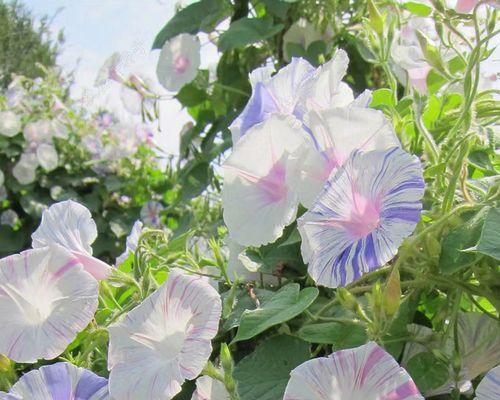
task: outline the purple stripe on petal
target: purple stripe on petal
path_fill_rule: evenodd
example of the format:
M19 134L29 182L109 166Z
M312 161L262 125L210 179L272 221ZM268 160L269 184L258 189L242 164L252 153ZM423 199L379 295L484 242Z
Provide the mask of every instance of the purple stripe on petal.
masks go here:
M340 286L345 286L346 284L346 265L352 246L353 245L350 245L342 252L340 256L337 260L337 263L339 263L339 265L337 269L337 273L340 275L340 279L341 283ZM334 270L335 272L335 267Z
M253 126L265 120L265 119L268 114L277 113L278 108L273 98L266 87L262 83L258 83L255 88L254 93L248 104L242 117L241 134L242 135Z
M381 214L382 217L388 219L398 219L416 223L419 222L420 218L421 208L409 208L399 207L397 208L393 208L385 209Z
M391 195L397 192L406 190L411 189L422 189L426 186L423 180L419 178L414 178L416 179L406 181L399 185L391 189L388 194Z
M364 256L366 264L369 270L371 270L375 268L379 265L376 254L373 238L372 234L369 234L366 238Z
M410 397L419 395L419 391L415 384L412 380L408 380L393 391L386 395L386 400L403 400Z

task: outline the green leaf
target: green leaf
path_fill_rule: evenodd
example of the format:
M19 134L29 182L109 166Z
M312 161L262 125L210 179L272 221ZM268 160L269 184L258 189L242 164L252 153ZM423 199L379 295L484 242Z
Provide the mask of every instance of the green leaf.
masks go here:
M188 107L192 107L197 105L203 102L208 99L207 93L203 90L200 89L193 84L186 84L182 88L175 97L183 106Z
M234 328L239 326L240 324L242 314L247 310L253 310L256 308L256 304L254 300L249 295L247 290L239 289L236 295L235 304L231 312L224 323L222 327L224 331L227 331ZM275 293L271 291L264 289L255 288L254 291L256 297L261 304L269 300Z
M271 327L285 322L297 316L307 309L317 297L319 292L317 288L311 287L300 290L300 285L296 283L291 283L282 288L277 292L267 301L263 303L259 309L246 311L242 314L239 328L236 337L233 339L233 343L240 341L249 339L257 335Z
M312 343L327 344L332 344L334 350L357 347L367 342L367 338L366 329L362 326L354 324L335 322L326 322L328 323L323 323L307 325L300 329L297 334L299 338Z
M235 367L233 376L237 382L238 391L240 400L279 400L283 398L284 393L289 377L291 370L310 358L309 344L296 338L289 336L275 336L258 346L254 352L240 361Z
M282 19L285 19L290 6L288 3L291 3L291 1L288 2L280 0L262 0L262 1L266 6L267 10L271 13Z
M156 36L153 45L153 49L161 49L166 41L182 33L196 34L200 31L208 32L220 21L225 17L225 2L220 0L202 0L184 8L174 15Z
M437 388L446 383L449 377L449 370L447 365L430 352L423 352L416 355L409 360L406 366L406 369L415 382L415 383L421 392L425 392Z
M381 106L395 107L393 92L389 89L383 88L382 89L378 89L372 92L372 101L370 105L370 107L375 108L381 108Z
M218 46L220 51L226 51L258 42L271 37L275 35L283 29L284 25L280 24L274 25L271 18L242 18L232 23L227 31L220 36Z
M471 249L477 244L481 234L482 229L489 207L485 207L460 226L447 234L442 241L441 245L442 249L439 261L439 267L442 272L446 274L451 274L475 262L478 258L477 254L464 251Z
M189 200L201 194L205 190L209 183L212 175L209 163L204 161L194 163L182 171L182 176L180 176L181 181L180 200L184 201Z
M500 208L491 208L486 215L485 220L479 240L477 246L477 251L488 256L490 256L500 261Z
M420 16L425 17L429 16L432 12L432 8L428 5L422 3L416 2L406 2L401 6L405 9L416 15Z

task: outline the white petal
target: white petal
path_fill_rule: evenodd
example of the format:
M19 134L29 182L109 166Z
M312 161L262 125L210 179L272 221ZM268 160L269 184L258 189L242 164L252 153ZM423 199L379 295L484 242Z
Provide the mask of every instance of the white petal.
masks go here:
M40 358L51 359L60 355L80 331L84 329L93 318L98 302L98 285L94 278L84 271L82 266L72 254L60 246L51 246L27 251L0 260L0 324L3 328L0 337L0 351L16 362L35 362Z
M307 145L305 133L297 122L285 117L274 116L250 129L234 148L233 152L224 165L224 186L222 195L224 212L224 219L234 240L243 245L257 245L269 243L277 239L281 234L285 226L292 222L295 216L298 204L297 197L289 188L290 174L288 163L291 153L300 147Z
M337 351L328 357L321 357L307 361L292 370L290 380L285 391L284 400L350 400L373 399L410 400L423 400L416 386L406 371L398 365L393 358L374 342L370 342L357 348Z
M118 257L116 261L116 265L120 265L128 258L130 254L136 251L143 228L143 223L138 220L134 224L130 233L126 240L126 249L124 253Z
M141 114L142 106L142 96L135 90L133 90L123 85L120 91L120 97L123 104L126 110L132 114L137 115Z
M197 37L189 34L183 33L166 42L163 46L161 50L157 67L157 76L160 84L170 91L178 91L187 83L191 82L196 76L198 68L200 64L200 44Z
M0 134L8 137L12 137L18 134L21 130L21 121L18 115L11 111L0 111Z
M400 143L390 122L381 111L366 108L362 108L353 105L343 108L337 108L315 112L308 112L307 117L307 122L315 142L315 149L311 148L305 156L297 157L299 173L295 174L298 178L294 184L300 200L304 206L310 207L328 178L335 169L342 165L354 150L368 151L373 150L382 150L394 147L399 147Z
M38 165L38 162L35 154L29 153L25 153L21 155L19 160L13 168L12 172L13 176L17 179L20 184L26 185L31 183L35 181L36 177L36 169Z
M115 52L107 59L99 70L95 81L94 86L101 86L105 84L108 80L112 79L116 80L117 71L117 67L121 61L121 57L119 53Z
M229 400L230 398L229 394L226 389L223 383L208 376L200 376L196 381L196 389L192 396L192 400Z
M42 168L49 172L57 168L58 164L58 154L54 146L49 144L43 143L37 147L36 151L36 155L39 163Z
M151 399L170 400L181 390L181 385L185 379L193 379L200 374L212 351L211 341L217 332L221 311L221 301L219 295L204 278L186 275L178 270L171 270L168 279L162 286L128 314L123 320L109 327L110 341L108 364L110 371L110 392L112 397L123 400Z
M33 245L34 249L52 244L58 244L72 252L80 261L86 270L90 273L97 279L102 279L108 275L110 271L110 267L103 262L93 257L91 245L95 240L97 236L97 228L89 210L84 206L72 200L68 200L53 204L53 205L43 212L40 225L32 235Z
M227 244L229 251L229 256L227 268L227 273L232 280L238 279L245 282L257 281L261 281L261 273L259 272L260 264L253 262L248 256L244 254L245 247L240 245L228 237ZM262 278L264 283L272 285L278 283L278 277L268 274L262 274Z

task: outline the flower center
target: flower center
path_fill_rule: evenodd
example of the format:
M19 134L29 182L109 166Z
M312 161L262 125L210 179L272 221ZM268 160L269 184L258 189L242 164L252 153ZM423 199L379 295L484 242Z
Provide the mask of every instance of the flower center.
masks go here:
M178 56L174 61L174 69L176 73L181 74L185 73L188 68L190 65L190 61L187 57L183 56Z
M366 236L379 226L380 218L380 206L379 201L368 199L358 192L353 192L353 202L349 220L345 221L344 225L346 230L353 238L358 239L362 238Z
M260 188L266 204L279 202L285 197L288 191L285 181L286 179L286 172L284 166L280 162L276 162L272 167L267 175L257 181L257 184Z

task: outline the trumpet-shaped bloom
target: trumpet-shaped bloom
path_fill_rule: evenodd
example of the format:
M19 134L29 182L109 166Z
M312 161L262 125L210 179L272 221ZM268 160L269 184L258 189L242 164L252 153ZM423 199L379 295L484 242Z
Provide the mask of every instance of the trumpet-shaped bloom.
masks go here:
M171 270L167 281L141 304L126 315L124 319L109 327L110 343L108 366L110 370L110 394L112 398L127 400L145 399L168 400L174 397L181 389L181 384L187 379L194 379L199 375L208 360L212 350L211 341L217 332L221 311L221 300L215 289L211 287L206 279L188 275L178 270Z
M223 383L208 376L200 376L196 381L196 389L193 395L191 400L229 400L230 398L229 394Z
M29 184L35 181L36 177L36 169L38 166L38 161L36 155L33 153L23 153L19 160L13 168L12 171L13 176L17 179L20 184L25 185Z
M21 128L21 121L18 115L11 111L0 111L0 135L3 135L7 137L12 137L16 135L20 132Z
M160 83L165 89L175 92L179 90L186 84L190 82L196 77L200 62L200 44L197 37L186 33L183 33L171 39L164 44L160 53L157 69L157 76Z
M240 244L255 246L272 242L280 236L285 226L292 222L295 217L298 205L298 198L294 191L290 189L292 168L290 162L291 154L309 145L306 141L307 137L301 126L300 122L293 117L273 116L263 123L252 128L235 146L232 153L224 165L224 184L222 196L224 212L224 220L233 239Z
M120 83L123 82L123 79L118 71L118 66L121 61L121 57L119 53L115 52L107 59L99 70L95 81L94 86L101 86L105 84L109 80L113 80Z
M97 237L97 228L89 210L84 206L72 200L68 200L54 204L43 212L40 225L32 235L33 248L43 247L52 244L57 244L71 251L83 266L85 270L97 279L104 279L110 273L111 267L98 259L92 256L92 249L91 245Z
M394 358L372 341L362 346L352 349L340 350L327 357L316 358L305 362L292 370L291 377L284 394L284 400L354 400L365 399L418 400L423 399L412 379L404 369L400 367Z
M499 365L488 372L478 385L476 392L476 400L498 400L500 392L500 365Z
M62 247L55 245L48 247L29 250L0 260L0 324L2 331L0 338L0 352L16 362L36 362L39 358L52 359L60 355L80 331L84 329L93 318L98 302L98 286L96 280L83 270L79 260Z
M6 209L8 210L3 211L1 215L0 216L0 225L6 225L12 227L13 227L17 224L19 220L19 216L18 215L15 211L11 209Z
M36 152L37 159L41 167L48 171L54 170L58 165L58 154L54 146L50 144L43 143L37 147Z
M304 261L309 264L308 272L317 283L329 287L344 286L356 280L366 273L383 265L393 258L404 238L412 232L420 218L421 204L424 188L421 164L417 158L396 147L385 151L355 152L329 179L310 210L301 217L298 222L299 231L303 240L301 248Z
M10 390L8 394L0 392L0 400L108 400L109 398L107 383L107 379L98 376L90 371L65 362L61 362L55 364L44 366L37 370L33 370L23 375L15 385Z
M334 108L327 110L309 113L307 118L315 146L310 146L306 156L302 157L297 164L300 170L295 174L297 180L295 184L301 203L306 207L310 207L334 169L343 165L354 150L368 151L373 150L383 150L401 145L390 122L382 112L373 109L351 106L342 108Z
M143 228L143 223L140 221L136 221L133 226L130 234L126 239L126 248L125 252L118 257L116 261L116 265L119 265L126 261L130 255L136 251L138 246L140 236L142 232Z
M284 67L275 75L271 78L272 69L268 67L258 68L250 74L250 81L252 85L252 96L244 109L238 118L231 124L230 129L232 133L233 145L253 126L262 122L274 115L293 115L300 99L299 96L300 90L304 82L314 71L314 67L307 61L301 58L292 58L291 63Z
M160 202L156 201L147 201L142 207L140 213L140 217L142 221L146 226L157 227L161 226L161 222L160 215L164 208Z

